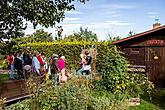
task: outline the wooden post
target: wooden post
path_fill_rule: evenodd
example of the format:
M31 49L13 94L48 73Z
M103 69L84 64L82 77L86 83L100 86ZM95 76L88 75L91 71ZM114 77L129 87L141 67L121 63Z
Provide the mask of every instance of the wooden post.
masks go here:
M97 50L95 49L93 49L93 75L96 74L96 62Z

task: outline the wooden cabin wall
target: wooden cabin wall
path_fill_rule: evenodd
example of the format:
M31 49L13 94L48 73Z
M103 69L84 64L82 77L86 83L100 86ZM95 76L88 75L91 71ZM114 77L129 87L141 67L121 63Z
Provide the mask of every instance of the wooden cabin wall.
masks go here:
M123 48L122 51L126 54L124 54L130 64L135 65L139 65L144 66L145 64L145 48L143 47L130 47L126 48Z
M161 86L165 86L165 47L146 47L145 51L146 50L145 54L146 52L146 59L145 61L148 75L151 81L152 81L157 85Z
M164 86L165 88L165 30L161 30L163 31L156 32L152 34L141 37L137 39L132 39L128 41L120 43L120 44L117 45L120 46L122 50L125 54L125 56L128 60L130 64L135 65L146 66L146 71L151 81L153 81L156 85L160 86ZM157 56L158 58L158 59L156 58Z

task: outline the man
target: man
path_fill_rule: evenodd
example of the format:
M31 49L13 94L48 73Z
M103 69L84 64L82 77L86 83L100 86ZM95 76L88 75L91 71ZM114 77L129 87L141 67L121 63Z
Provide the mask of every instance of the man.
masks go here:
M11 52L7 57L8 66L9 64L10 66L10 79L13 80L14 80L14 56Z
M23 60L21 56L20 52L17 52L14 60L14 67L17 71L18 77L18 79L24 79L23 72Z

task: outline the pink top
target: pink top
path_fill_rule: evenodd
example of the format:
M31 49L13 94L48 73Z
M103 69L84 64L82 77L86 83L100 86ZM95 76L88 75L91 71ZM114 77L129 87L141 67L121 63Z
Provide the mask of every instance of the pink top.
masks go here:
M59 71L60 71L65 68L65 64L64 60L60 58L57 62L57 64Z

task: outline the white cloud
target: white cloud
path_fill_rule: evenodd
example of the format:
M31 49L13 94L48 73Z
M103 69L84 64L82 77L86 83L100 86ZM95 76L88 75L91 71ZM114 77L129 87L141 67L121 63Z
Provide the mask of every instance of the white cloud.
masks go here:
M102 9L106 9L108 11L115 10L128 9L132 9L136 7L132 5L118 4L103 4L105 5L101 5L100 8Z
M64 13L69 14L84 14L82 12L74 11L67 11Z
M83 24L71 23L73 24L62 24L62 27L67 28L73 29L74 28L78 28L76 27L81 28L79 27L83 26Z
M113 14L108 16L112 17L110 18L120 17L123 15L121 14Z
M157 12L147 12L148 15L156 15L160 13Z
M149 18L154 19L156 19L159 13L158 12L150 11L152 12L147 12Z
M121 21L113 20L111 21L105 21L105 24L115 25L120 26L127 26L132 24L130 23Z
M64 20L65 22L72 21L76 21L80 19L81 18L65 18Z
M156 16L152 15L149 15L151 16L147 16L152 19L156 19Z

